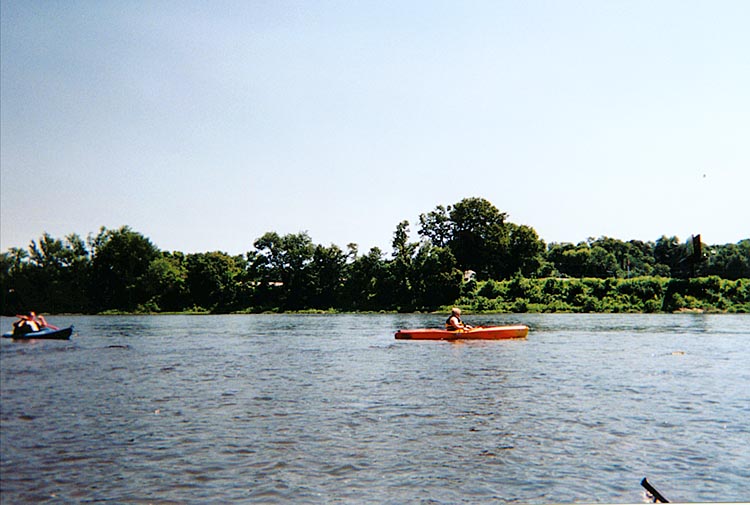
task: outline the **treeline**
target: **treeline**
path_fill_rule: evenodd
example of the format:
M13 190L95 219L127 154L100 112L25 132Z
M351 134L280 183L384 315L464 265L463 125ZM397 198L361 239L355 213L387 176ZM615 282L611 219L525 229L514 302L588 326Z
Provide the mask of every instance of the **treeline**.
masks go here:
M457 303L476 311L675 311L683 308L747 312L750 301L750 238L733 245L707 246L694 237L683 243L675 237L664 236L653 242L627 241L604 237L579 243L545 243L531 226L514 224L489 201L479 198L467 198L449 207L441 206L419 216L418 243L410 240L410 223L404 220L395 227L390 254L375 247L362 254L354 243L343 250L335 245L316 245L306 232L284 235L270 232L257 239L245 255L230 255L223 252L189 253L160 251L148 238L126 226L115 230L103 228L85 240L74 234L61 239L45 234L26 249L12 248L0 255L0 287L2 295L2 314L11 315L28 309L49 313L154 312L244 312L330 310L351 311L431 311Z

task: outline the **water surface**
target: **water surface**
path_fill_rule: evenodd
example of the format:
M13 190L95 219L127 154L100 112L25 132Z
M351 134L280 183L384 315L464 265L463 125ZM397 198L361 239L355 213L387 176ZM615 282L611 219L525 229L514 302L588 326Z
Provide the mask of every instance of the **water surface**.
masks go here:
M70 342L1 343L0 480L2 503L34 502L65 503L108 501L118 503L455 503L644 502L639 482L645 475L672 501L750 501L750 317L737 315L559 315L467 316L475 324L525 323L532 327L528 340L484 342L395 341L393 335L398 328L440 325L443 318L423 315L317 315L57 317L51 322L60 326L74 324L77 330ZM9 330L12 319L2 318L2 331Z

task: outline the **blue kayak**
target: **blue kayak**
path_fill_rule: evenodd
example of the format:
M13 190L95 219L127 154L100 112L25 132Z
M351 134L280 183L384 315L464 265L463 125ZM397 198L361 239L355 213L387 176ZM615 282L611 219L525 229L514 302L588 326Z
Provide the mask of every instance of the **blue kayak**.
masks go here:
M11 338L15 340L53 339L58 340L68 340L72 334L73 326L60 329L44 328L36 332L22 333L7 332L2 335L3 338Z

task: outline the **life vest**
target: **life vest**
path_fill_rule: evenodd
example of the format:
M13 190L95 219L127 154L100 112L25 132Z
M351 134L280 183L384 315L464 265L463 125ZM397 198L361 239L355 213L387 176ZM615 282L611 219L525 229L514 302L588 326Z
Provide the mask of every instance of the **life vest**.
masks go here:
M460 317L452 315L446 320L445 326L446 330L451 331L456 331L460 329L461 329L461 327L457 327L452 324L451 321L452 318L455 317L459 324L463 326L463 322L461 321Z
M32 318L28 316L24 315L18 315L19 320L13 323L14 329L13 334L24 334L39 331L40 325Z

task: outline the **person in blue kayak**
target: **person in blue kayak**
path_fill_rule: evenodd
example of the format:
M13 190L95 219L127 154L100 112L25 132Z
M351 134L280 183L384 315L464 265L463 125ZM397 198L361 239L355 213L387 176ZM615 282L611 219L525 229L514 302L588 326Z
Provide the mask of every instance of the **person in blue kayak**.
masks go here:
M25 315L17 315L18 319L17 321L13 323L14 330L13 331L14 334L25 334L39 331L44 328L59 329L56 327L48 324L44 317L41 314L39 315L32 311Z
M13 323L13 334L23 334L35 332L39 331L40 327L36 320L35 314L32 312L26 315L17 315L18 320Z
M454 307L451 312L451 316L446 320L445 326L448 331L455 331L472 329L472 326L464 323L463 322L460 317L461 315L461 309L457 307Z

